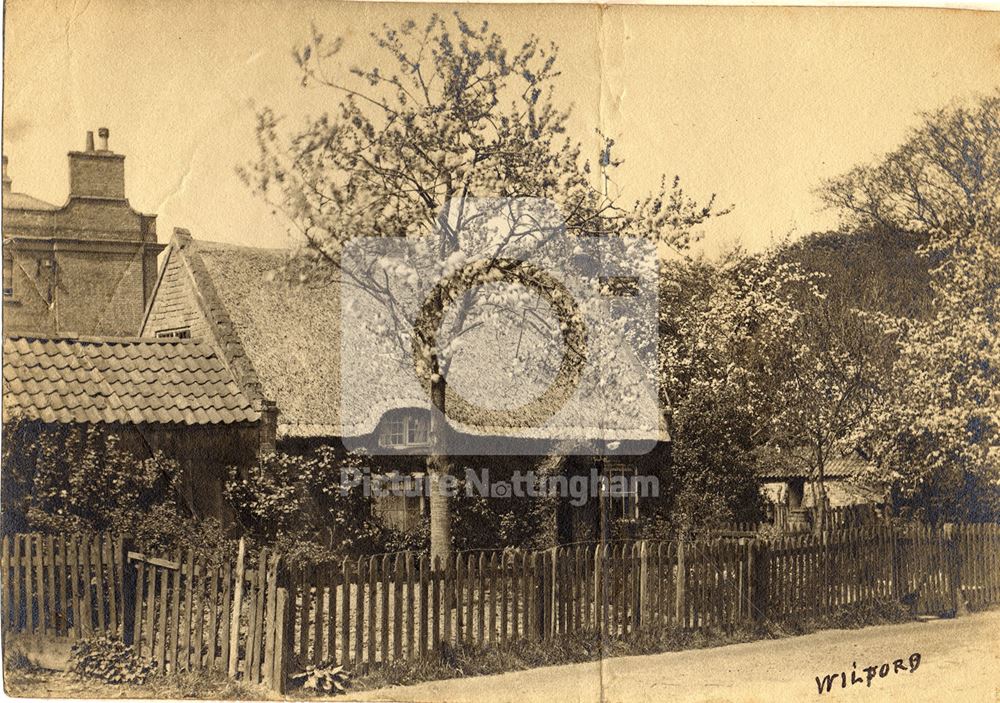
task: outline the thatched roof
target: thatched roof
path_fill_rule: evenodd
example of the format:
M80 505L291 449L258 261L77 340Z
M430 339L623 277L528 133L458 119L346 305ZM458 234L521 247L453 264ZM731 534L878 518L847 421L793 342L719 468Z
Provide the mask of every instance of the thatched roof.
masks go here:
M340 301L336 284L300 283L284 269L289 262L288 250L254 248L196 240L183 233L172 240L167 260L180 259L190 276L201 313L208 319L215 342L233 363L235 374L259 396L277 403L279 435L294 437L354 437L372 433L386 411L407 407L428 408L428 399L411 373L385 374L383 365L372 362L385 352L353 334L342 339ZM639 369L624 365L628 383L637 387L629 402L604 403L596 394L598 378L583 377L576 391L591 401L574 403L571 410L556 414L543 429L494 422L488 412L482 416L453 418L454 429L466 434L553 440L584 435L593 440L667 440L662 423L641 421L656 407L656 396L643 391ZM469 365L456 361L450 380L453 385L478 384L478 397L503 394L506 390L491 354L503 354L512 337L481 339L474 346L488 350ZM340 361L345 354L351 357L351 378L342 384ZM595 349L595 359L611 359L612 349Z

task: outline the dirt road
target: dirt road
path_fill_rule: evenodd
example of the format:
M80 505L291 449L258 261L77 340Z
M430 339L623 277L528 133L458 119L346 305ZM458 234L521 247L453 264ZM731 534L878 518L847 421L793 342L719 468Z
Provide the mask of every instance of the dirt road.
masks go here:
M395 687L350 695L354 700L464 703L496 703L536 701L576 703L662 701L672 703L738 703L782 701L925 702L1000 703L1000 610L948 620L936 620L853 630L826 631L800 637L740 644L717 648L613 659L592 663L550 667L509 674L431 682L407 687ZM818 693L817 677L837 673L829 692ZM919 664L911 671L910 656L919 653ZM870 686L865 667L876 666ZM854 663L860 683L851 684ZM888 665L885 677L880 677L882 663Z

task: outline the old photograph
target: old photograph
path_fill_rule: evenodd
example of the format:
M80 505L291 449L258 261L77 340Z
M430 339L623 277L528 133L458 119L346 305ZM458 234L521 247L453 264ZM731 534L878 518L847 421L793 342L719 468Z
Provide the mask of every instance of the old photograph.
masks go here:
M402 701L407 703L893 701L1000 702L1000 12L993 9L343 2L331 0L6 0L3 7L2 458L0 489L0 638L4 692L13 698Z

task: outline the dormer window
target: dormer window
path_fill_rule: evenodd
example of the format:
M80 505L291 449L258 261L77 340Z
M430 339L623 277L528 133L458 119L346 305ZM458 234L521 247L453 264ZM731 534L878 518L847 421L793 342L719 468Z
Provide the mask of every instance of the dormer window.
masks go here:
M408 447L425 446L429 443L428 417L414 413L403 413L387 418L383 423L379 439L379 445L383 447L404 448Z

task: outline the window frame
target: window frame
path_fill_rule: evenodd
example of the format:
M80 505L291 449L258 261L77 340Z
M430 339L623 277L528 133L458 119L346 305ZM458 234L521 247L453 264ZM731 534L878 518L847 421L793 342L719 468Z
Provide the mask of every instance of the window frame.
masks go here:
M188 340L192 338L190 326L182 326L180 327L170 328L158 330L154 332L156 339L175 339Z
M638 469L634 467L622 466L615 466L606 468L608 483L604 497L607 502L610 517L615 520L623 520L630 523L637 523L640 517L639 506L639 493L638 482L634 479L638 478ZM611 495L611 481L618 475L624 476L628 482L628 491L621 495Z
M15 263L13 257L5 253L2 259L2 276L3 300L10 301L16 300L14 284L14 269Z
M402 449L425 447L429 445L429 420L424 414L416 412L400 412L386 417L382 422L378 430L378 445L385 448Z

